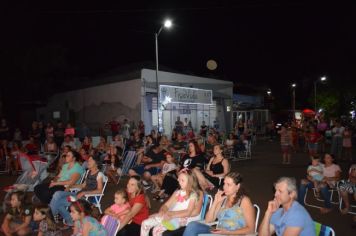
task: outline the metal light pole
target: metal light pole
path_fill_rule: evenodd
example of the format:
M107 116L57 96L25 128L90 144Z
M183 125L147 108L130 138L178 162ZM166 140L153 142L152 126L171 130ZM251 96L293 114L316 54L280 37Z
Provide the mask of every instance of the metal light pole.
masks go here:
M317 82L320 80L315 80L317 81L314 81L314 111L317 112L317 100L316 102L317 98ZM320 79L321 82L326 81L326 77L324 76L320 78Z
M155 48L156 66L156 80L157 98L157 131L159 131L160 127L160 121L159 123L160 118L159 111L159 98L160 100L159 93L159 89L158 72L159 68L158 51L158 37L162 30L165 28L169 29L172 25L172 21L170 20L165 20L164 24L161 26L157 33L155 33Z
M292 107L294 114L293 113L293 118L294 120L295 112L295 93L296 83L294 83L291 85L292 89Z

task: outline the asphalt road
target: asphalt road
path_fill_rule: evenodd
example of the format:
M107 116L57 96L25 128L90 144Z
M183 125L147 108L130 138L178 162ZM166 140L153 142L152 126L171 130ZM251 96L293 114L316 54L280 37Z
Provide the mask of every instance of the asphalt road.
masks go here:
M262 219L267 205L268 200L273 199L274 190L272 185L280 176L291 176L297 178L298 182L301 178L305 177L306 169L309 162L309 159L306 153L297 153L292 156L292 165L282 165L280 150L278 141L268 141L258 140L257 144L252 146L252 159L243 161L231 162L232 166L232 171L237 171L241 173L247 190L253 202L259 205L261 209L260 220ZM336 235L347 236L356 235L356 229L351 229L352 215L341 215L338 210L335 204L334 210L326 215L322 215L317 208L306 207L314 220L326 225L330 226L335 230ZM126 186L127 178L123 178L119 186L109 183L106 190L105 195L102 200L102 208L103 210L113 203L114 192L119 188ZM9 177L4 175L0 175L1 180L0 185L1 189L15 181L16 177L13 176ZM344 162L338 163L342 167L343 177L346 177L347 169L350 163ZM161 203L152 201L152 206L151 213L155 213L158 209ZM1 191L0 198L4 199L5 193ZM0 220L3 219L4 214L1 214ZM356 159L354 155L354 160Z

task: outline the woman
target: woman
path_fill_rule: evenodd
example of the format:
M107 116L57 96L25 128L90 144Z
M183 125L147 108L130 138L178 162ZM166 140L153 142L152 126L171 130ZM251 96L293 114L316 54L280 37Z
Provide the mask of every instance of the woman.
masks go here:
M214 155L210 160L207 166L205 171L202 173L206 180L205 182L205 186L202 187L207 187L212 184L213 184L213 186L218 188L220 184L220 179L225 177L229 170L230 169L228 160L224 158L223 154L221 153L223 152L219 144L218 144L214 146L213 151Z
M320 209L321 213L325 214L331 211L330 193L329 189L335 187L336 183L340 180L341 172L340 166L336 164L334 164L334 157L330 154L326 153L324 157L324 162L323 173L324 177L321 182L322 182L320 189L321 194L324 200L324 207ZM302 180L299 191L298 196L298 200L300 204L304 205L304 197L308 188L313 188L314 186L313 182L312 182L308 180Z
M58 176L53 179L50 183L43 183L35 186L34 191L37 198L43 203L49 204L55 192L60 191L64 191L66 188L79 183L81 177L84 173L84 169L82 167L76 160L79 159L79 155L77 152L69 151L65 157L66 163L62 167L60 172Z
M227 175L224 180L224 186L223 191L219 190L215 196L212 205L205 218L205 223L210 223L218 219L218 224L216 229L212 229L209 225L195 221L188 224L184 232L183 236L190 236L203 234L235 235L242 235L254 233L255 225L255 210L250 199L246 194L242 185L242 178L240 174L235 172L232 172Z
M53 137L49 137L48 136L47 141L44 146L44 151L47 153L57 153L58 148L56 142L55 144L54 139Z
M138 176L131 176L127 184L127 192L129 196L129 202L131 209L124 219L120 222L120 226L119 231L117 235L120 236L129 236L140 235L141 224L144 220L148 218L149 214L149 202L145 195L142 183L141 182L141 178Z
M91 138L87 136L85 136L83 140L81 148L82 148L87 152L89 153L92 148L93 148L91 140Z
M53 215L60 214L65 221L67 225L73 226L73 222L67 209L70 205L70 202L67 201L67 197L71 195L76 197L78 199L82 198L85 194L98 194L102 192L104 181L104 177L103 173L99 171L101 162L99 157L94 157L90 156L88 160L87 166L89 171L85 181L83 184L73 185L72 188L76 188L80 189L80 193L72 193L68 191L58 191L54 194L52 199L50 205Z

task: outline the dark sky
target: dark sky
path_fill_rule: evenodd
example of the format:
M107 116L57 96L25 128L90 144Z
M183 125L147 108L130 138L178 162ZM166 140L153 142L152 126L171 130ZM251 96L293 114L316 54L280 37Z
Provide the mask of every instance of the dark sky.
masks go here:
M23 96L44 99L59 88L77 84L86 79L127 64L145 61L154 61L154 34L166 16L174 20L174 28L169 31L163 31L159 38L160 64L187 73L202 75L211 74L237 82L270 87L275 95L281 99L289 100L289 83L298 82L297 96L301 101L309 96L313 81L326 74L331 81L346 82L355 87L356 66L356 22L355 5L334 1L330 3L315 1L281 1L277 3L270 1L228 1L220 0L190 1L142 1L130 0L91 4L84 2L72 1L68 3L61 1L28 1L24 3L0 3L5 11L2 17L1 62L4 67L0 75L10 88L18 86L19 82L33 92ZM218 64L218 69L212 73L206 69L206 61L213 58ZM34 91L42 91L44 87L48 91L40 96ZM7 90L1 94L9 95Z

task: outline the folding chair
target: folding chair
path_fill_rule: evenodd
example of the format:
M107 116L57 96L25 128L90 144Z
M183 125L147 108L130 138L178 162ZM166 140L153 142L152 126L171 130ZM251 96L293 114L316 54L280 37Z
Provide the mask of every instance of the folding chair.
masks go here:
M204 193L203 198L203 203L202 208L200 213L201 219L202 220L206 219L205 218L205 214L206 216L207 210L209 210L211 208L213 200L212 196L208 194Z
M251 147L251 141L247 141L245 144L245 150L243 151L238 152L238 160L243 160L250 159L252 158Z
M111 235L115 236L117 233L119 229L120 225L120 221L111 216L107 215L105 215L101 220L101 224L103 225L107 232L107 235L111 236Z
M80 180L80 184L83 184L89 173L89 171L88 169L85 173L85 174L82 175ZM70 190L69 188L70 192L75 193L79 192L81 189L82 188L70 188Z
M119 175L119 178L117 184L119 183L121 178L123 175L127 175L129 170L130 169L134 166L137 158L136 151L128 151L124 153L123 160L123 164L122 168L121 175Z
M337 201L333 201L333 197L335 192L338 196L338 192L336 188L329 189L330 193L331 191L330 197L330 201L332 204L339 205L340 199L341 198L337 197ZM307 197L309 189L307 189L304 198L304 204L307 206L320 209L323 208L322 206L314 205L310 203L307 202ZM324 200L320 198L317 194L317 192L315 188L312 188L313 194L315 199L320 202L324 202Z
M314 221L316 236L335 236L335 231L330 227Z
M108 177L104 175L103 181L104 181L102 192L97 194L87 194L84 196L86 200L94 204L94 206L98 208L100 213L101 214L102 214L101 205L101 200L104 195L105 190L107 185L108 179Z

